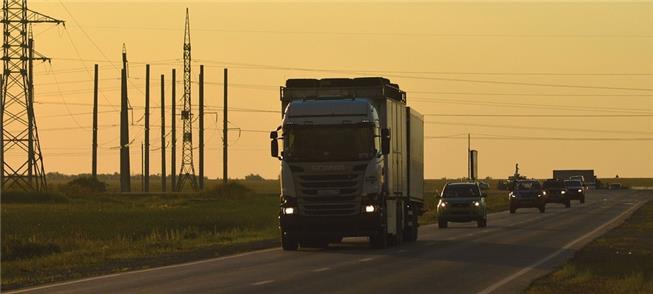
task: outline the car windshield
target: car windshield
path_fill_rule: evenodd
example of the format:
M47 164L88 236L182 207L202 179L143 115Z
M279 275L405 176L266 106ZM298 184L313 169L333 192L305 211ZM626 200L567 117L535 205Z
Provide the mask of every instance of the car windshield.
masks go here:
M345 126L341 125L325 126L289 126L284 129L284 159L290 161L350 161L369 160L376 154L374 130L373 125L366 124L364 125L353 125Z
M565 185L563 181L548 181L543 184L545 185L543 185L545 189L556 188L565 188Z
M566 180L565 182L565 186L570 187L578 187L582 186L582 183L580 181L574 180Z
M454 198L475 197L480 197L480 192L477 186L472 184L455 184L453 185L447 185L444 190L443 194L443 198Z
M537 190L541 189L540 183L538 182L530 181L528 182L518 182L515 190Z

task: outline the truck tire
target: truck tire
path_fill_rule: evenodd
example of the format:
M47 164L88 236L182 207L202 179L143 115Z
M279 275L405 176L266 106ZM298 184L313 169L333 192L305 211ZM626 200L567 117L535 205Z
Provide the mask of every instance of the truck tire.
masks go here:
M313 239L309 240L303 240L298 244L303 248L324 248L328 247L329 242L327 241L329 240L321 239Z
M571 204L571 201L570 200L566 200L565 204L564 202L566 208L570 208Z
M382 249L387 248L388 244L388 238L387 229L383 228L376 233L370 236L369 237L369 241L371 246L376 249Z
M299 246L299 242L294 238L293 238L286 233L282 232L281 242L282 244L282 249L285 251L295 251L297 250Z
M580 203L583 204L585 203L585 196L582 196L580 200Z
M483 218L485 219L481 219L477 221L477 227L479 228L483 228L487 226L487 218Z
M516 212L516 208L511 206L510 209L509 208L511 214L514 214Z
M448 226L448 222L445 220L439 220L438 223L438 227L441 229L447 228Z
M539 208L540 213L545 213L545 205L541 205Z
M404 226L405 222L403 220L403 204L400 203L397 207L397 213L396 230L395 234L390 236L390 245L393 246L398 246L402 244L404 237Z

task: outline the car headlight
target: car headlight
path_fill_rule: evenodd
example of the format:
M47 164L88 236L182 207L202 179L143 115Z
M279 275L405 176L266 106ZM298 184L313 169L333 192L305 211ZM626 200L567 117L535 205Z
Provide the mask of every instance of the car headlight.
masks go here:
M578 192L581 193L582 191L582 189L578 189Z
M291 215L294 214L295 210L295 208L293 207L286 207L282 208L282 210L283 214L287 215Z
M539 198L542 197L542 194L537 194L538 199Z
M516 195L515 194L511 194L509 195L513 198L516 198Z
M443 207L443 208L447 206L447 203L445 202L440 202L439 207Z
M474 206L479 207L480 206L480 202L476 201L473 202Z
M366 205L365 208L365 212L368 213L372 213L376 211L376 209L374 205Z
M561 191L561 194L566 194L566 191Z
M544 191L543 190L542 195L547 195L546 191Z

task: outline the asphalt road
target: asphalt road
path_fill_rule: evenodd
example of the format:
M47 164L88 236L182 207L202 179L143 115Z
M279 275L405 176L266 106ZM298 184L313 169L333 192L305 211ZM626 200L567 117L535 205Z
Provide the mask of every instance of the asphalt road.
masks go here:
M348 293L395 293L399 292L422 293L519 293L536 278L549 272L569 258L576 249L622 221L648 199L653 199L653 191L592 191L588 195L586 204L581 205L575 200L569 210L558 204L549 204L546 214L541 214L535 209L520 209L513 216L506 212L490 214L487 229L476 228L475 223L453 224L447 229L439 229L433 225L420 227L420 237L417 242L383 250L369 249L366 238L345 239L344 243L326 249L302 250L295 252L284 252L278 248L183 264L85 279L22 290L17 292L41 293L287 293L343 292Z

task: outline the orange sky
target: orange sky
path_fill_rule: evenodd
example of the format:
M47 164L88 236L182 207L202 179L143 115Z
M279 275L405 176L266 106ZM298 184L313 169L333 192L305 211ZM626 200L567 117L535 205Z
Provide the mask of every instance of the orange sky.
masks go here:
M118 171L119 66L122 43L126 43L130 65L130 96L135 124L142 124L145 63L152 63L152 106L159 107L159 75L164 73L169 87L171 68L176 67L181 80L184 7L190 7L195 81L200 63L206 65L208 111L215 112L222 104L222 67L230 67L230 103L233 108L279 110L278 87L288 78L317 77L387 76L408 92L408 103L424 114L535 115L531 117L462 117L426 116L426 135L430 137L454 136L455 138L427 138L425 166L426 178L466 176L466 133L472 133L472 147L479 150L480 176L505 177L512 174L515 162L519 162L523 175L547 178L555 168L593 168L602 177L653 177L653 141L589 141L582 138L653 138L653 117L640 115L653 112L653 3L490 2L376 3L224 3L207 1L184 3L136 2L33 2L30 8L67 21L65 28L45 24L35 27L36 50L53 58L52 64L36 64L36 112L46 171L90 173L92 73L93 63L100 63L101 72L99 173ZM269 157L267 132L279 126L280 116L272 112L230 112L231 127L244 130L231 133L230 174L238 178L253 172L272 179L278 176L279 161ZM221 175L220 123L214 114L207 115L207 176L214 178ZM142 127L132 126L132 171L139 174ZM159 108L152 109L152 149L159 148ZM160 150L151 154L151 173L160 172ZM518 139L514 137L544 137L548 140ZM634 115L640 116L608 117L596 115ZM578 115L582 117L554 117L550 115ZM197 102L197 85L192 99Z

